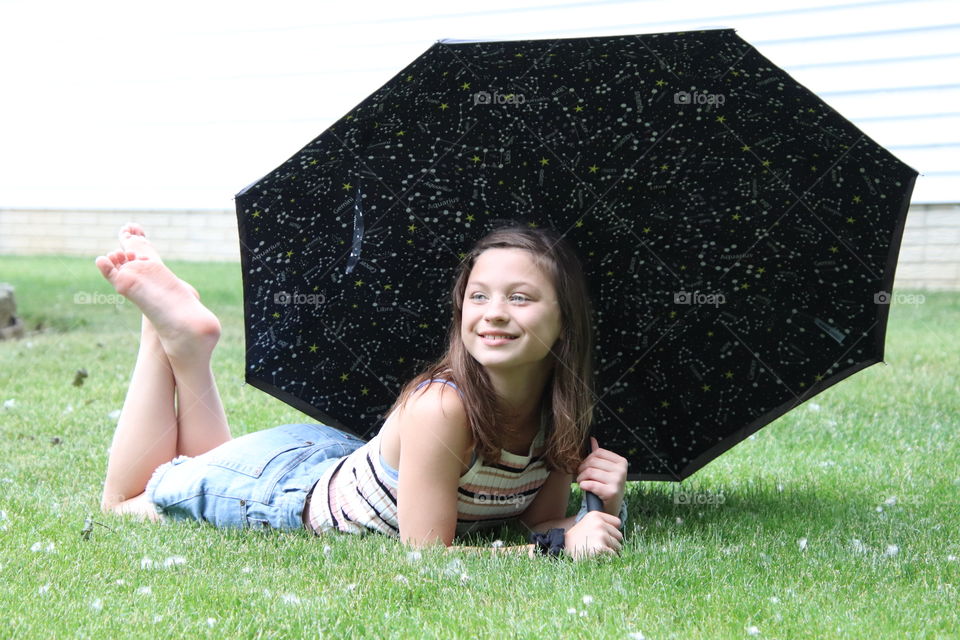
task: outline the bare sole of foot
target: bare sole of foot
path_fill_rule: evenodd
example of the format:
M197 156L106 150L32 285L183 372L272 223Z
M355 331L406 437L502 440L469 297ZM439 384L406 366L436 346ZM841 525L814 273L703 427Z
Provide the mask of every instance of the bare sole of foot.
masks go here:
M194 290L176 276L160 261L148 255L141 256L133 251L117 251L96 259L96 265L115 290L136 305L157 331L161 344L171 361L179 360L188 361L198 358L208 358L220 335L220 324L216 316L199 301Z
M118 234L118 239L123 250L135 253L138 256L143 256L162 262L158 252L153 244L146 237L146 233L142 226L137 223L129 222L122 226ZM200 296L198 291L187 282L181 280L194 294L199 300Z

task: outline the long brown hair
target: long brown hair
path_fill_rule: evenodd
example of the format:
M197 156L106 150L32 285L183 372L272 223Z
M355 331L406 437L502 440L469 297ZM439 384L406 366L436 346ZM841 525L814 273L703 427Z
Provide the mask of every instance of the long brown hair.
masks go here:
M561 332L548 357L554 358L554 367L541 396L541 406L550 419L547 433L545 457L549 468L574 473L582 458L584 445L593 417L592 325L588 292L580 263L570 244L554 230L512 225L496 229L481 238L459 265L452 289L453 310L446 353L405 386L390 411L400 407L421 382L442 377L455 383L462 394L464 406L475 444L475 452L486 462L491 463L499 459L503 436L503 418L496 394L485 370L466 349L460 334L465 291L474 263L479 255L491 248L517 248L529 251L554 285L561 314Z

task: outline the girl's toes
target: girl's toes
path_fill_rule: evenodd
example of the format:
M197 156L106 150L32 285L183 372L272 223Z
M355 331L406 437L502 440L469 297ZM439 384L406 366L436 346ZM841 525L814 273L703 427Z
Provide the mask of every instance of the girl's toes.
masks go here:
M98 256L95 260L96 265L105 278L109 279L115 267L113 262L108 256Z

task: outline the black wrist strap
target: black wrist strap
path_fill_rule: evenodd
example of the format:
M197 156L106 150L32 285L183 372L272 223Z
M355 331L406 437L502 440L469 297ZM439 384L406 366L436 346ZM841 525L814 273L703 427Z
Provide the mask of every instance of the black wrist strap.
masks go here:
M554 528L545 533L532 532L529 541L535 545L535 553L539 555L547 555L553 557L557 557L562 556L564 548L565 534L565 530L561 528Z

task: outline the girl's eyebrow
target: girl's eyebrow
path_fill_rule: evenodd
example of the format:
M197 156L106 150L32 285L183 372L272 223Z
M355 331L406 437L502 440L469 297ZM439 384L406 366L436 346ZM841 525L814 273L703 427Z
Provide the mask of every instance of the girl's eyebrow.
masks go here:
M539 290L537 286L531 282L523 281L517 281L515 282L511 282L506 284L506 288L512 288L520 286L534 289ZM481 281L474 281L472 280L468 282L468 286L475 286L487 288L490 286L486 283Z

